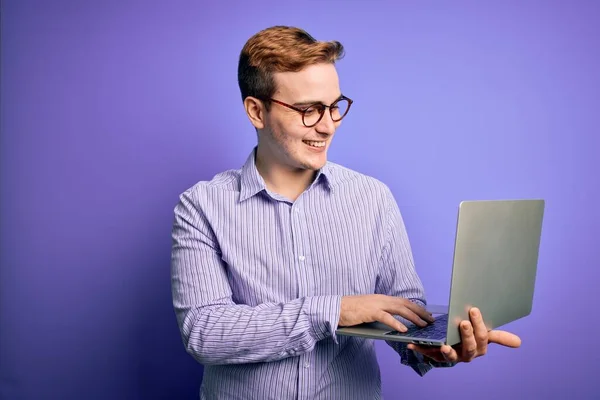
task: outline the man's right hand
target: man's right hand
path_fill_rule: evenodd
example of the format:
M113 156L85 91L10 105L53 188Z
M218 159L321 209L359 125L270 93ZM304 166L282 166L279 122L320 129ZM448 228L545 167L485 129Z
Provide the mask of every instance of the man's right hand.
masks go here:
M428 311L416 304L404 298L375 294L370 295L342 296L340 317L338 325L341 327L373 322L380 322L389 326L401 332L405 332L408 328L392 316L398 315L412 322L418 326L423 327L430 323L434 322L434 318Z

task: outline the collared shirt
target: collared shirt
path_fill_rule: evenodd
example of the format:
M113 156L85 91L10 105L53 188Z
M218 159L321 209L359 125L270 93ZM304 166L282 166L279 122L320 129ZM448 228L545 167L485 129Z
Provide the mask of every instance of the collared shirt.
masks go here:
M172 255L172 290L174 307L185 347L190 354L205 367L199 396L203 399L381 399L380 374L373 340L337 335L341 296L377 293L406 298L425 306L424 290L415 269L408 239L399 209L390 190L382 182L331 162L321 169L311 185L293 202L269 190L255 167L255 148L241 169L220 173L211 180L198 183L183 193L175 209ZM422 375L432 367L400 343L388 342L399 354L402 363L411 366Z

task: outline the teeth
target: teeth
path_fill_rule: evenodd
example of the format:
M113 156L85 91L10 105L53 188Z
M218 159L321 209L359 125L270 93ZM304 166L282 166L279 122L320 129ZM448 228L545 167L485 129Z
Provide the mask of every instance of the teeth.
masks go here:
M313 147L317 147L320 148L325 146L326 142L322 141L305 141L303 142Z

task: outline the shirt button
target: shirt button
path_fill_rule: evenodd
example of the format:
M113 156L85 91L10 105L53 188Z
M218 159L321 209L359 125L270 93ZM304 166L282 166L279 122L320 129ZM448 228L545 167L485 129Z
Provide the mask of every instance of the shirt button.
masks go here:
M304 368L310 368L310 364L309 363L305 363L304 366Z
M299 260L302 261L306 260L305 259L305 256L301 255L300 257L299 255Z

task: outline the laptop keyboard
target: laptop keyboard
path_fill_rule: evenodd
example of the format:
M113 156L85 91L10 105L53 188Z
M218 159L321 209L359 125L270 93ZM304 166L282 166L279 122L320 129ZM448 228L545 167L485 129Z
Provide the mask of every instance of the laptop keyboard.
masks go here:
M435 322L425 327L421 328L415 325L408 328L408 331L403 333L404 332L393 331L386 334L392 336L396 335L397 336L410 337L425 338L429 339L442 340L446 337L448 318L448 314L444 314L436 318Z

